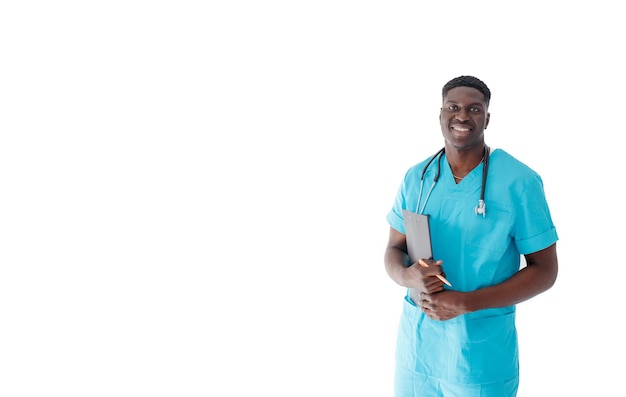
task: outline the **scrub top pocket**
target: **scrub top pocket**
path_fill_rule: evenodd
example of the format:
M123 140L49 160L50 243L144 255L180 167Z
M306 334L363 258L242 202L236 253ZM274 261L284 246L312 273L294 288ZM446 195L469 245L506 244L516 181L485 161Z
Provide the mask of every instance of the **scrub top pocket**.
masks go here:
M502 255L510 245L512 239L513 217L512 212L492 204L487 209L487 213L486 217L476 215L466 220L468 224L467 227L466 244L470 246L493 252L498 258Z

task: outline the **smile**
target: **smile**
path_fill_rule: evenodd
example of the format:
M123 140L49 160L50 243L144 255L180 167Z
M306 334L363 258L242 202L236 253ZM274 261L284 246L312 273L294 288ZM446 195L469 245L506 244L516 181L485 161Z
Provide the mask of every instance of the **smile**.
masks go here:
M452 129L461 132L466 132L471 130L471 128L469 127L465 127L457 125L455 125L451 126Z

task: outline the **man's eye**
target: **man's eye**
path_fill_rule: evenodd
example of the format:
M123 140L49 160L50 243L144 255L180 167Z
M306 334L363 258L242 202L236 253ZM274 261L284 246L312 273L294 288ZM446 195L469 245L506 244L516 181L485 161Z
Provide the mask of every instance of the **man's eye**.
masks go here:
M482 110L479 109L481 108L474 107L470 108L470 111L474 113L478 113Z
M453 111L455 111L459 108L455 105L450 105L448 108L448 110Z

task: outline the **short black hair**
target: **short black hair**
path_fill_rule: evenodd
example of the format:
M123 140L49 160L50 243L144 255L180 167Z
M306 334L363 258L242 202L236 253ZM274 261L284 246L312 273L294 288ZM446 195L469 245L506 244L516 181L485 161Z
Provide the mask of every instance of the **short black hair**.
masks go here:
M459 76L451 80L444 85L442 91L442 98L446 96L449 90L458 87L469 87L474 88L480 91L483 95L488 106L489 105L491 94L490 90L484 82L477 78L473 76Z

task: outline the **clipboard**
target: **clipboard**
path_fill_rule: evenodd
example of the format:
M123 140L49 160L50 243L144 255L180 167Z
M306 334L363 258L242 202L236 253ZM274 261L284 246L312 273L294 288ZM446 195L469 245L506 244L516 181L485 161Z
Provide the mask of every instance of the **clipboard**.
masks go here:
M402 211L404 220L406 240L407 250L410 262L407 266L414 264L420 259L433 259L431 235L430 232L429 215L425 214L420 214L407 210ZM409 291L409 295L414 302L420 297L418 291L411 288Z
M425 214L420 214L407 210L402 210L406 235L407 251L409 256L410 264L416 263L419 259L433 259L431 235L430 234L429 215Z

